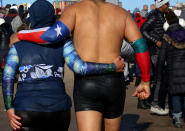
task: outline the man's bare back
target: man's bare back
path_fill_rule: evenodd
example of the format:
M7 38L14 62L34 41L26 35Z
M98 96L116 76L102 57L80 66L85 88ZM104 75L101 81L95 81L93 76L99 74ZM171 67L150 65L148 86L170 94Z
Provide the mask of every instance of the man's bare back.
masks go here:
M131 17L125 10L117 6L110 3L104 2L99 0L95 1L89 0L84 0L66 9L60 20L64 22L69 28L73 34L73 38L75 46L76 49L81 58L85 61L105 63L111 63L116 57L120 55L120 51L122 43L124 36L127 36L126 29L126 24L127 26L129 22L131 25L136 26ZM126 38L132 42L142 36L140 34L138 31L138 35L134 35L136 36L132 38ZM73 18L69 16L74 15Z
M148 98L150 94L149 88L150 72L150 59L148 49L144 39L143 39L139 30L136 24L130 15L123 9L119 7L109 3L107 3L102 0L83 0L78 3L71 6L64 11L61 17L57 23L48 29L49 28L39 29L42 31L37 33L39 34L35 36L35 33L18 33L21 40L25 40L32 41L38 43L45 43L50 42L52 43L63 40L64 38L68 37L70 32L73 33L73 38L76 49L83 61L103 63L112 63L120 54L120 50L123 38L125 37L129 42L134 42L133 46L136 52L136 60L140 68L141 72L142 81L136 90L133 96L137 96L142 99ZM18 41L18 37L15 33L11 38L11 45Z

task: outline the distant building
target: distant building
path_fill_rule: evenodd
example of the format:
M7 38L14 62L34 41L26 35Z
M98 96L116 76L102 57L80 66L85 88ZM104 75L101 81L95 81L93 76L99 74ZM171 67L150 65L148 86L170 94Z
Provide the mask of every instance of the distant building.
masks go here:
M53 2L53 6L54 6L54 8L58 8L61 9L63 12L65 8L71 5L77 3L79 0L58 0L58 2L57 1ZM59 3L57 4L57 3ZM58 6L58 7L57 7Z

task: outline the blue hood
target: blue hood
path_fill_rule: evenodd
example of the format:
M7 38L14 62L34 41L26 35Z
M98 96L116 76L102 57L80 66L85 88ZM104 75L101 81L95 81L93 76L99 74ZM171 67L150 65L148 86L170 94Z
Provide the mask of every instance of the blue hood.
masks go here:
M49 2L46 0L36 0L32 5L29 10L30 18L31 25L31 29L33 29L45 27L50 26L54 23L55 19L54 15L55 11L53 5Z

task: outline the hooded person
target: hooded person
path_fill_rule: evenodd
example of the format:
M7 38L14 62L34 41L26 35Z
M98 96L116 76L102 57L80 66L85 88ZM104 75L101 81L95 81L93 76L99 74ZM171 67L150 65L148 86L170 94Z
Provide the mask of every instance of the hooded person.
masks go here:
M181 129L183 124L181 120L183 110L185 110L185 84L184 82L185 78L184 73L185 75L185 61L184 63L185 55L185 22L183 19L179 19L175 14L175 13L171 11L167 14L166 19L168 21L166 21L163 27L166 32L163 37L164 38L162 46L160 52L158 65L157 72L157 82L160 82L161 78L161 73L164 68L165 62L167 71L165 77L166 77L168 82L167 84L167 88L172 100L172 107L171 105L172 110L173 122L174 126ZM183 100L184 104L182 102ZM181 106L184 105L184 107Z
M66 63L69 64L72 60L74 63L68 66L75 67L75 72L83 75L88 74L96 74L104 72L115 72L117 69L115 63L107 64L103 64L83 62L77 54L71 41L67 41L63 47L64 41L60 41L60 43L45 45L38 45L32 42L25 41L21 41L14 44L10 50L8 56L3 75L3 93L4 101L8 116L11 125L14 130L18 129L22 131L32 130L43 131L54 130L58 130L67 131L69 126L70 120L70 113L71 101L70 97L66 94L65 87L63 80L64 68L64 56L66 56ZM47 28L47 26L51 26L55 20L54 13L55 13L54 8L51 3L45 0L38 0L33 3L29 10L31 25L31 29L43 28ZM14 76L18 68L20 75L18 82L17 89L15 98L13 98L14 84Z
M66 93L64 84L61 78L63 78L63 74L64 60L62 54L62 46L58 46L52 47L35 45L34 43L24 41L20 41L13 46L9 51L3 74L3 83L4 101L11 127L15 130L19 129L19 130L23 131L34 130L51 130L51 128L55 130L61 129L62 130L67 131L69 126L70 120L70 113L71 101L70 97ZM44 0L37 0L30 9L30 19L32 24L31 28L45 27L53 24L54 18L54 9L50 3ZM20 76L18 81L17 90L15 98L13 98L14 82L14 77L17 72L17 68L19 70ZM11 117L13 113L15 117ZM40 8L41 6L46 8ZM43 15L43 10L45 15Z

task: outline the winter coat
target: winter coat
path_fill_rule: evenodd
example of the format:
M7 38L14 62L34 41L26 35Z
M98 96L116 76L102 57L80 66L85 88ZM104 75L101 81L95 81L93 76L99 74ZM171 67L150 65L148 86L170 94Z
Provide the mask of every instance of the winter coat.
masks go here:
M148 16L146 21L145 22L142 26L141 28L141 32L146 40L150 51L151 56L154 55L158 55L160 50L158 46L157 48L156 42L157 44L157 41L162 41L162 36L163 36L165 32L164 33L163 25L165 22L165 14L161 12L157 9L154 9L156 10L150 12Z
M162 77L162 74L161 74L163 70L165 62L166 60L167 66L165 67L167 71L166 74L166 75L168 83L167 84L169 93L173 95L182 94L184 94L185 92L185 29L178 24L174 24L169 27L163 38L164 38L160 52L157 69L157 80L160 81Z

